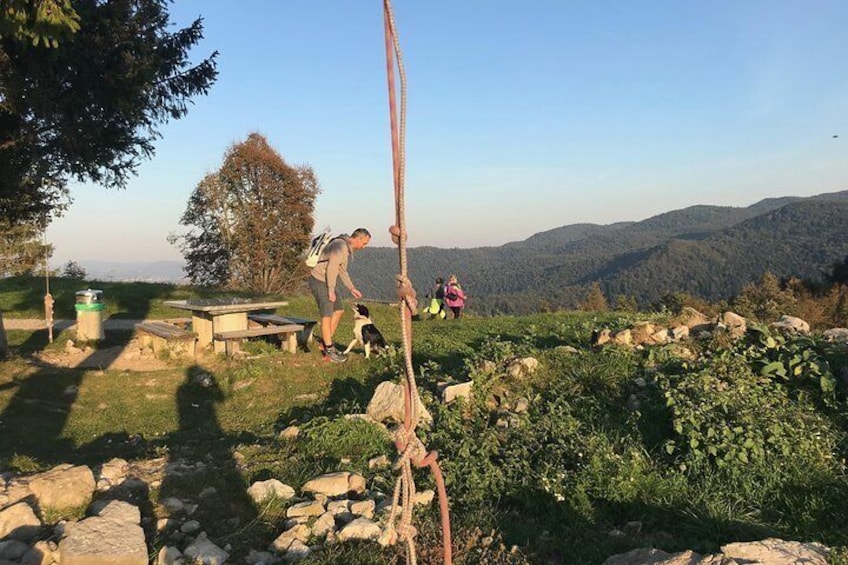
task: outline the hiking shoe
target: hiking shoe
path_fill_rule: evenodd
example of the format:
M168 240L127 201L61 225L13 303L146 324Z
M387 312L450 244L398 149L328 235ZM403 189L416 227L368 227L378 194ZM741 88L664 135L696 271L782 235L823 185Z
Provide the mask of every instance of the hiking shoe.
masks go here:
M332 362L339 363L347 361L347 356L340 352L334 347L330 348L326 348L323 353L324 359Z

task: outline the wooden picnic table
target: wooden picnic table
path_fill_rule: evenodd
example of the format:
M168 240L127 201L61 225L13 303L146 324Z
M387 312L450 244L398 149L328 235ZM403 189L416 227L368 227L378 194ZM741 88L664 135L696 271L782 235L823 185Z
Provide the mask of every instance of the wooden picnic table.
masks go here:
M248 312L265 311L272 311L277 308L287 306L288 302L280 301L256 302L242 299L202 299L198 300L187 300L163 301L163 305L175 308L190 311L192 315L192 330L198 335L198 345L205 348L212 347L216 353L226 352L226 341L215 339L215 334L230 332L243 331L248 329Z

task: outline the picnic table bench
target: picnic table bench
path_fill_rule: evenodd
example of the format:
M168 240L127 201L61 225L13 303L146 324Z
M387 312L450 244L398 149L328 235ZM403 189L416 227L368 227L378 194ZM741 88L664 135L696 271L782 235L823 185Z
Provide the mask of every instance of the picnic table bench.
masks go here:
M304 330L304 326L299 324L287 324L285 325L273 325L250 328L243 330L238 330L219 332L213 334L215 340L225 342L225 351L228 356L233 355L239 351L241 341L248 338L253 337L272 335L280 335L281 344L283 349L292 353L296 352L297 348L297 333Z
M169 350L195 357L195 348L197 337L196 333L171 323L155 321L135 323L135 330L139 337L142 347L149 347L157 354L163 350Z
M262 326L275 326L298 325L303 326L303 329L297 332L297 344L306 350L309 344L313 342L313 332L317 321L273 314L257 314L248 314L249 321Z

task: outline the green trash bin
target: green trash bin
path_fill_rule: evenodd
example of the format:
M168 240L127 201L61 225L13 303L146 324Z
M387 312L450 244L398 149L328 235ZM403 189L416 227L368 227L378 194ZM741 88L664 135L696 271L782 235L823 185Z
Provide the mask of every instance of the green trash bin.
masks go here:
M76 302L75 307L77 319L77 339L81 341L95 341L104 339L103 319L105 308L105 304L103 301L103 290L87 289L76 292Z

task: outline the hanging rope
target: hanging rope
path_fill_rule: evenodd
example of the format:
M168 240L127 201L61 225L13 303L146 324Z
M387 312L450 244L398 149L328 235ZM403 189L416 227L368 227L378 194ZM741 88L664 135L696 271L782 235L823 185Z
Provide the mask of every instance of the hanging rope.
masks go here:
M405 408L404 422L395 433L394 443L400 454L394 466L399 475L394 490L391 510L386 529L380 539L383 544L393 544L400 540L406 544L406 561L408 565L417 565L415 541L416 530L412 523L412 513L415 496L415 485L411 466L429 467L435 478L440 508L443 546L443 564L452 565L452 551L448 503L444 481L437 459L439 454L435 451L429 452L414 431L418 422L417 410L420 403L412 362L412 316L417 314L417 301L416 294L408 277L406 244L407 236L404 208L406 100L406 77L391 4L391 0L383 0L387 73L389 97L396 223L389 230L394 243L398 245L400 271L396 278L405 360L404 402ZM397 107L396 92L395 66L399 72L401 97L399 112Z

